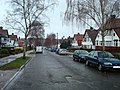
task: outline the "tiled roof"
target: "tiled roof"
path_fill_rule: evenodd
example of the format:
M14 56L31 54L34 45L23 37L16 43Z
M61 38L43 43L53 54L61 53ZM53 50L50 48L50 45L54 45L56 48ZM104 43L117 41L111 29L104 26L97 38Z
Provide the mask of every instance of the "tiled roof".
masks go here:
M109 30L114 29L114 30L120 39L120 18L116 18L115 16L113 17L112 17L106 22L107 24L106 23L106 28Z
M106 23L106 27L107 29L111 29L120 28L120 18L117 18L113 17L115 18L111 17Z
M4 37L8 37L8 30L2 29L0 27L0 35Z
M74 34L74 37L76 41L82 41L83 39L83 34L81 34L77 33L79 34Z
M90 37L93 44L94 46L95 44L95 40L99 32L99 30L91 29L93 30L89 29L86 29L85 34L87 33L89 37L89 39Z
M9 35L9 38L12 40L17 40L17 35Z
M116 28L118 29L114 29L114 30L119 38L120 38L120 28Z

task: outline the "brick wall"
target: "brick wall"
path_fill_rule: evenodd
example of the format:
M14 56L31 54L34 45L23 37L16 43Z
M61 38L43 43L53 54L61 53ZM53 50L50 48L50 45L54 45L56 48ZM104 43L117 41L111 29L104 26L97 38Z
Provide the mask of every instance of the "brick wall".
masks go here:
M105 51L113 52L117 53L115 52L120 52L120 47L109 46L105 46ZM102 50L102 46L96 46L96 50Z

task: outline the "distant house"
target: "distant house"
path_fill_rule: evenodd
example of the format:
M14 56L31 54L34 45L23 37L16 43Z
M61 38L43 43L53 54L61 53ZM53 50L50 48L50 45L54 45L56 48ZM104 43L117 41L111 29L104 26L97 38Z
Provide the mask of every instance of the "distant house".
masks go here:
M18 47L18 39L16 34L15 36L13 32L12 35L9 35L10 40L9 41L8 45L11 47Z
M8 30L4 29L2 28L4 27L0 27L0 47L2 47L6 46L6 45L9 40Z
M82 44L82 48L91 49L95 49L95 40L97 36L99 31L92 28L88 29L87 28L84 34Z
M79 34L74 34L72 45L72 47L81 47L83 38L83 34L77 33Z
M106 29L106 35L104 39L105 39L105 45L107 49L109 46L110 50L112 48L116 48L116 50L119 46L120 48L120 18L116 18L115 15L112 15L108 21L106 23L106 27L107 31ZM101 32L99 32L99 35L98 33L97 37L95 41L96 45L96 48L100 48L102 45L102 39Z
M21 39L19 36L18 41L18 45L19 47L23 47L24 39Z

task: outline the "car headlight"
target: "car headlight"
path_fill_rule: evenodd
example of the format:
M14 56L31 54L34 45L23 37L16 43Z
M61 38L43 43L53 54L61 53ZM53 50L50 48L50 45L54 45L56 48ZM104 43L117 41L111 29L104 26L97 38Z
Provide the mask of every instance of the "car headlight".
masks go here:
M111 65L113 64L109 62L105 62L102 64L107 65Z

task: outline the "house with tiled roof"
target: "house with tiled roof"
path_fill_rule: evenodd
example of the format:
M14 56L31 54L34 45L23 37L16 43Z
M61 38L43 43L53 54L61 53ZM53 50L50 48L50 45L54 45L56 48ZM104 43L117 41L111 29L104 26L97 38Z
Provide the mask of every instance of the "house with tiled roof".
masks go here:
M116 48L120 47L120 18L116 18L115 15L112 15L106 23L106 36L104 37L105 41L105 47L108 48L109 46L110 49L114 48L118 49ZM102 39L101 32L98 33L100 34L98 34L96 40L95 39L96 47L97 48L99 47L102 46Z
M91 27L90 29L86 29L84 34L82 44L82 48L89 49L95 49L95 40L98 34L99 30L96 30Z
M0 27L0 47L2 47L6 45L9 40L8 30L4 29L2 28L4 27Z
M73 40L72 43L72 47L81 47L81 45L83 38L83 34L77 33L78 34L74 34Z
M18 39L16 34L15 36L13 32L12 35L9 35L10 41L9 39L8 45L11 47L18 47L19 46L18 43Z

